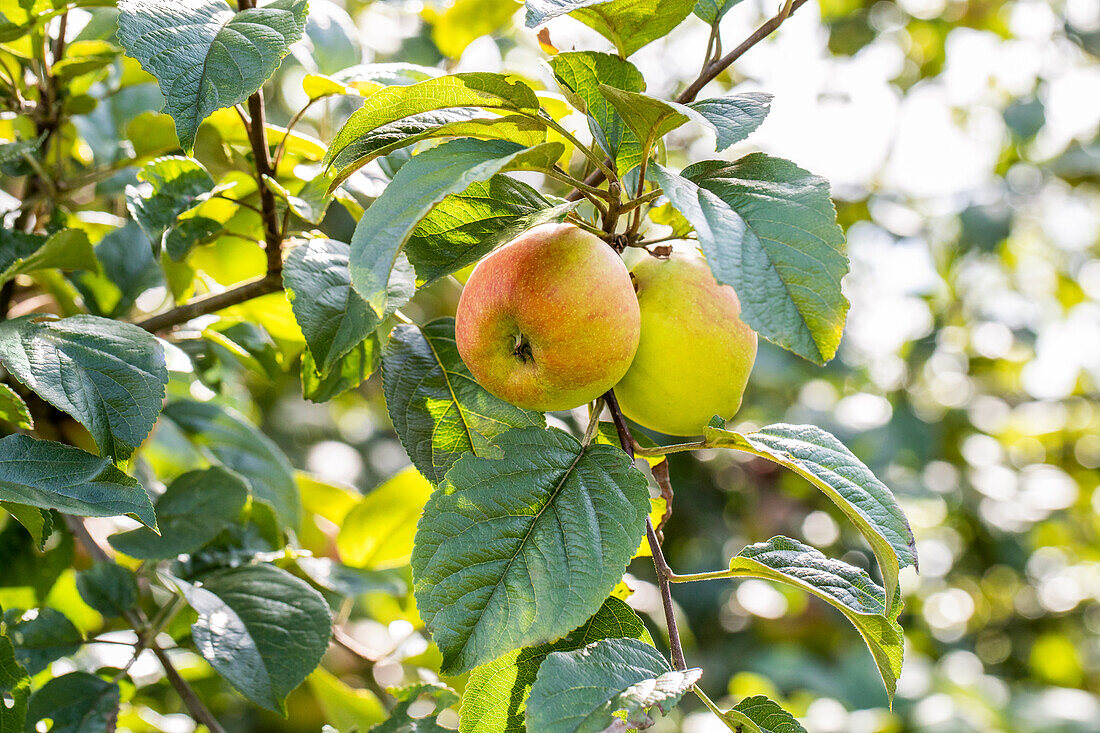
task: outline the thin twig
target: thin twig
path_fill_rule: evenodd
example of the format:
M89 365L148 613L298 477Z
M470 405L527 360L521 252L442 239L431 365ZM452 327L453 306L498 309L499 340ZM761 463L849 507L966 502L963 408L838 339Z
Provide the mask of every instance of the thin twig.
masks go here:
M809 0L787 0L784 5L778 13L760 26L740 44L726 55L711 63L707 64L696 79L675 99L679 103L684 104L694 101L699 92L708 84L750 49L772 33L794 12Z
M687 668L679 635L674 605L672 600L669 579L675 575L667 563L653 524L647 514L646 523L647 535L657 576L669 637L669 641L674 669L683 670ZM619 406L613 390L609 390L603 397L611 413L623 450L633 458L635 442Z
M703 88L750 49L777 29L787 18L809 0L788 0L778 14L764 23L738 46L728 54L711 63L706 63L699 75L675 100L682 104L692 102ZM589 186L598 186L605 178L604 170L598 169L586 177L583 182ZM579 200L581 194L575 190L566 197L571 201ZM605 168L610 161L604 161Z
M165 650L156 643L155 638L147 638L146 645L160 661L167 679L185 704L195 721L207 727L211 733L225 733L225 730L193 690L188 682L181 677ZM80 518L69 515L63 515L70 531L90 555L98 562L110 562L111 558L108 552L96 542ZM145 638L142 632L150 626L140 609L125 612L124 617L134 630L139 633L139 639Z
M179 325L197 317L209 314L263 295L280 291L283 287L280 273L275 273L248 281L223 292L199 297L170 310L136 322L138 326L154 333Z

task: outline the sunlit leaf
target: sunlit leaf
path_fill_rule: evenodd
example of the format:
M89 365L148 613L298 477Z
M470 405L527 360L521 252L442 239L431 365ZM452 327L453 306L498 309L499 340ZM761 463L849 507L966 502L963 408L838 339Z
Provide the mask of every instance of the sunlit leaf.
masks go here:
M636 639L605 639L573 651L551 653L543 662L531 690L525 715L528 729L553 733L598 733L602 731L649 727L652 722L649 713L655 709L666 715L701 676L702 670L697 668L680 671L672 671L667 662L651 645Z
M388 410L396 431L414 465L432 483L439 483L454 463L464 454L488 455L492 453L490 441L510 428L544 425L541 413L524 410L491 395L476 382L461 359L455 342L454 318L441 318L422 326L411 324L398 326L391 335L383 360L383 385Z
M540 644L563 636L592 615L618 581L641 538L649 505L646 481L623 451L600 445L584 447L564 431L526 428L507 431L494 440L500 459L466 455L456 462L428 503L418 528L412 562L417 607L443 655L442 672L451 674L473 668L518 647Z

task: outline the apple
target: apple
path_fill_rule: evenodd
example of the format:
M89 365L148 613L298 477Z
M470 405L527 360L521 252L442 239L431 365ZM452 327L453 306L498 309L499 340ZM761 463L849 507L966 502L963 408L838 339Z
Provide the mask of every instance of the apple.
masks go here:
M629 368L639 342L640 312L628 269L612 248L598 237L570 224L544 224L529 230L482 259L469 276L456 311L456 340L459 354L479 384L490 393L519 407L541 411L568 410L591 401L615 385Z
M757 334L740 319L740 303L734 288L717 283L703 257L695 251L688 253L674 252L666 261L648 256L633 268L641 314L641 338L632 366L615 388L615 394L624 415L643 426L665 434L683 436L700 434L715 414L728 419L737 412L757 354Z

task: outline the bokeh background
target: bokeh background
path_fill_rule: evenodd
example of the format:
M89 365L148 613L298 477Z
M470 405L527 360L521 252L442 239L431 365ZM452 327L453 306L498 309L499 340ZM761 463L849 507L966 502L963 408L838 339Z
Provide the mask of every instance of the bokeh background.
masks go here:
M760 89L775 94L771 116L751 139L716 157L709 133L688 125L668 138L670 165L761 150L790 159L831 181L853 266L843 285L852 306L839 356L821 369L763 342L745 401L733 424L739 430L776 422L813 422L835 433L897 493L917 536L922 572L903 574L907 659L892 711L867 651L839 613L807 596L756 580L675 587L689 661L705 668L704 687L715 697L767 693L797 714L812 733L1001 731L1100 732L1100 5L1094 0L813 0L699 96ZM336 73L360 63L403 62L444 68L517 72L554 94L538 41L513 0L403 1L312 0L309 32L270 87L271 121L283 124L305 101L300 82L307 72ZM680 573L718 568L747 543L786 533L869 569L871 553L819 491L768 464L717 451L672 458L675 512L665 534L670 563ZM387 418L378 377L324 405L303 401L295 373L259 379L233 355L199 338L181 345L201 369L192 396L219 385L286 450L294 465L322 480L368 491L409 464ZM292 698L289 722L245 709L226 692L217 701L242 731L316 731L334 709L354 708L351 690L427 677L437 655L418 629L407 598L378 591L362 598L351 630L375 664L339 654L327 663L336 676L313 680ZM94 112L74 119L97 158L120 159L137 120L154 123L160 95L148 81L108 92ZM673 95L697 74L709 28L693 18L632 57L655 95ZM260 252L240 242L201 251L194 265L225 283L263 267ZM774 3L743 0L723 21L723 39L730 48L776 10ZM549 39L557 49L611 50L605 40L578 22L563 17L549 23ZM651 568L641 559L631 566L632 603L660 632L661 616ZM449 280L418 296L407 311L418 320L452 313L461 285ZM347 100L314 105L301 129L326 142L355 105ZM657 730L707 733L726 729L689 698ZM139 698L121 725L131 730L189 731L182 716L158 715ZM163 274L132 262L136 307L152 309L164 298ZM244 320L258 317L274 339L294 339L287 309L259 307L239 311ZM181 446L160 430L157 462L170 465ZM387 177L383 164L358 181L364 196ZM101 10L85 33L109 33L110 11ZM124 168L113 182L119 193L134 173ZM316 537L331 529L317 518Z

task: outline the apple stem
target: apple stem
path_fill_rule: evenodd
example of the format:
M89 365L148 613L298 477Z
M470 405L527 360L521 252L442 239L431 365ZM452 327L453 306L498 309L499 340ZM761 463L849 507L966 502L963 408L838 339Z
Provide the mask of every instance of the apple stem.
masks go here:
M658 581L669 638L670 649L674 668L683 671L687 666L683 652L670 587L670 579L677 576L668 565L655 529L648 515L646 519L647 536ZM634 440L613 391L609 390L603 397L611 413L623 450L634 459Z

